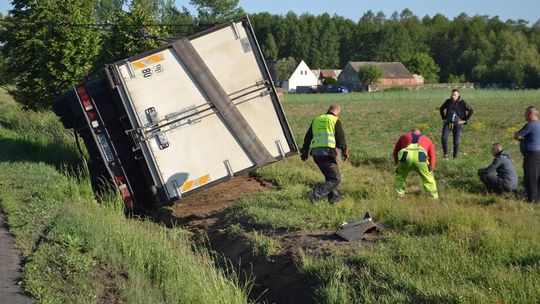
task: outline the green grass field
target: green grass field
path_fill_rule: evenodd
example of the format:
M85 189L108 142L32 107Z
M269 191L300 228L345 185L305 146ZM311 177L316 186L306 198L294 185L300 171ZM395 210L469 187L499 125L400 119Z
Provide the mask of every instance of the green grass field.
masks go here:
M464 90L461 95L475 108L475 114L462 133L462 156L457 160L439 160L435 172L441 198L439 202L430 201L422 192L420 178L409 176L408 196L398 201L393 192L394 165L391 157L394 141L411 127L416 126L433 139L439 156L441 123L437 108L449 94L447 90L305 95L287 95L284 107L299 146L312 117L325 111L329 104L338 103L343 106L342 119L351 152L350 161L340 163L343 179L340 189L345 199L333 207L323 202L312 204L305 197L310 188L322 181L322 176L311 159L304 163L296 156L258 170L257 175L276 184L278 189L251 196L234 203L232 212L242 223L229 227L230 236L247 236L255 255L266 256L269 260L281 250L279 238L264 233L267 229L302 230L335 229L344 221L362 216L367 210L389 229L372 247L359 245L354 249L324 257L308 252L300 252L297 266L316 286L312 296L319 303L540 303L540 206L528 204L513 195L499 196L484 193L475 171L490 164L490 145L500 141L513 155L518 174L522 177L521 158L511 136L523 123L522 112L527 105L540 105L540 91L502 91ZM85 168L81 164L72 134L62 128L52 113L25 113L5 94L0 94L0 203L25 259L25 288L42 303L94 303L118 301L129 303L239 303L247 301L247 287L242 286L234 274L215 267L212 254L195 246L184 229L177 228L168 229L148 221L124 218L117 197L105 197L98 201L93 197ZM241 226L247 219L251 228Z
M510 137L523 123L522 114L526 106L540 103L540 91L463 91L462 95L474 108L475 114L462 132L462 156L456 160L439 159L435 172L441 198L440 202L432 202L424 195L418 176L410 176L407 198L397 201L393 192L394 165L391 156L394 144L398 137L412 127L418 127L433 140L440 156L440 134L442 125L438 109L449 93L447 90L405 91L364 94L288 95L284 106L291 126L300 146L305 131L314 116L325 112L330 103L342 105L342 119L351 152L351 160L340 164L342 172L341 191L345 198L335 207L323 202L312 204L305 198L309 189L324 179L312 161L303 162L297 157L258 170L258 175L279 185L281 190L246 199L234 206L238 217L248 217L253 224L268 227L295 229L337 228L345 219L360 218L366 210L391 230L374 246L367 248L359 246L356 255L323 259L305 254L300 268L317 282L316 298L322 303L349 303L356 302L379 303L540 303L540 206L528 204L511 195L499 196L486 194L476 175L476 169L489 165L491 143L500 142L513 154L518 174L522 177L521 162L517 144Z

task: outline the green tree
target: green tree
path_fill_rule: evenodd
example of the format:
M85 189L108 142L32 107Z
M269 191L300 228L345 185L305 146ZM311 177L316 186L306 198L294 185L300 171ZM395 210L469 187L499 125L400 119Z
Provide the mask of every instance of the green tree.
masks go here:
M339 55L340 47L338 33L335 23L329 14L325 13L315 19L313 28L317 29L318 34L313 36L314 47L312 49L312 54L309 58L318 58L319 61L313 63L315 67L324 68L336 68L340 62Z
M12 75L10 75L9 70L9 63L8 58L6 53L5 55L5 49L2 47L0 47L0 87L6 90L6 91L10 91L10 90L7 86L7 84L12 84ZM4 23L0 23L0 33L4 31L5 31ZM4 20L4 16L0 13L0 20Z
M158 23L157 11L153 7L149 7L138 3L132 3L128 12L123 11L117 15L116 21L112 28L112 34L106 42L103 48L103 63L108 63L136 55L143 52L153 49L165 43L166 42L156 39L159 37L164 37L168 36L168 32L164 28L153 26Z
M114 22L117 15L121 12L123 7L127 2L127 0L96 0L95 9L96 14L96 18L99 23L110 23Z
M527 64L524 69L524 86L528 88L531 88L536 89L540 88L540 66L532 64Z
M8 85L13 84L13 76L9 71L9 58L3 54L3 50L1 48L0 51L0 87L4 89L9 92L11 92L11 90L8 86Z
M159 19L162 23L166 24L175 25L165 28L167 33L174 37L185 37L190 35L196 32L202 28L196 24L194 18L187 8L183 6L180 11L176 6L174 0L167 0L164 4L159 11Z
M380 68L375 65L371 64L367 64L360 69L358 73L359 79L362 85L366 88L370 85L375 84L383 77L383 72Z
M439 74L440 69L433 59L429 54L425 53L415 53L410 60L405 63L406 66L412 73L422 75L425 83L438 83L439 79L438 72Z
M296 60L291 57L287 57L289 58L283 58L279 60L275 63L274 68L276 75L276 80L288 80L296 68L297 66Z
M274 37L271 32L266 37L265 41L262 46L262 52L266 59L275 60L277 59L278 54L278 50Z
M356 24L352 20L337 16L333 16L333 22L338 32L337 35L339 38L339 67L344 67L349 61L353 60L356 56L355 35L354 36Z
M525 35L521 32L517 32L509 30L504 30L499 34L497 48L492 69L492 74L491 78L493 82L505 84L514 84L520 87L525 86L525 66L530 65L535 66L540 64L539 58L539 54L535 47L529 44Z
M459 75L455 75L451 74L448 77L448 83L462 83L466 81L465 76L463 74Z
M231 20L240 15L244 14L244 10L238 6L239 0L190 0L190 4L194 6L198 13L197 19L201 22L206 23L217 23Z
M13 8L6 20L6 26L0 37L4 45L4 52L9 58L8 66L13 75L17 87L13 97L28 108L37 109L49 107L53 99L74 84L84 81L95 60L99 50L99 37L93 27L75 25L82 24L95 23L94 7L97 2L90 0L50 1L12 0Z
M337 81L335 78L331 77L325 77L323 81L323 85L327 86L330 85L334 85L338 82Z

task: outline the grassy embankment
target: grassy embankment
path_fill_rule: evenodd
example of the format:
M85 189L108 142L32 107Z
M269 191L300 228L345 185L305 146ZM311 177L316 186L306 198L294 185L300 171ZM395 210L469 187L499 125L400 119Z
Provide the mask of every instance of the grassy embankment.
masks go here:
M3 90L0 95L0 206L7 215L7 221L24 258L24 288L41 303L108 303L112 302L135 303L245 303L247 291L240 285L232 272L228 274L216 269L212 258L207 252L196 249L189 239L189 233L181 229L168 229L146 220L129 220L124 217L120 200L116 197L104 197L99 205L92 193L89 180L80 165L77 149L72 135L59 124L56 117L51 112L35 113L23 112Z
M394 167L391 154L395 140L412 126L416 126L433 139L440 157L440 133L442 125L438 110L442 102L450 93L446 90L404 91L361 94L286 95L285 109L297 141L301 146L305 130L314 116L325 111L329 104L334 102L343 105L342 119L352 155L350 161L341 164L343 182L340 187L344 198L337 206L331 206L323 202L311 205L305 196L311 187L323 180L313 161L303 162L297 157L257 170L260 176L276 183L282 189L246 199L235 205L234 211L238 217L247 218L252 224L267 227L309 230L338 227L340 223L351 218L360 218L366 210L391 230L375 246L359 247L354 255L342 256L337 251L334 257L322 259L305 253L299 268L317 283L316 298L323 303L351 303L355 302L382 303L539 303L540 297L540 206L528 204L512 195L498 196L485 193L475 171L490 164L490 147L493 142L501 142L513 155L518 174L522 177L521 160L517 145L510 136L523 125L522 112L527 105L540 105L540 91L481 91L463 90L462 95L475 108L475 114L462 133L462 154L458 160L438 160L436 174L441 200L435 203L424 197L419 177L413 174L409 179L408 196L398 201L393 192ZM277 241L271 246L279 248Z

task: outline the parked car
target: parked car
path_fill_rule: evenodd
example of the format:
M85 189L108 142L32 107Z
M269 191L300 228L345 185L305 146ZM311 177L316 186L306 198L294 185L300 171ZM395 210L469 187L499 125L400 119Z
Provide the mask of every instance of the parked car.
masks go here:
M326 92L329 93L348 93L349 91L347 87L345 86L328 86Z

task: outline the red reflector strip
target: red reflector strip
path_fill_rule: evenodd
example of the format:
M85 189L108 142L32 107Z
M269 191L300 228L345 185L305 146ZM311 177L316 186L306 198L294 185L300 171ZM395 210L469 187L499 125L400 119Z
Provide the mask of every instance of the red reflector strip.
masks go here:
M97 118L97 114L93 111L88 111L87 113L89 120L96 120Z
M116 184L119 185L123 184L123 180L124 180L122 176L115 176L114 179Z
M131 210L133 207L131 194L130 194L129 190L125 184L123 184L118 186L119 190L123 200L124 204L126 208Z

